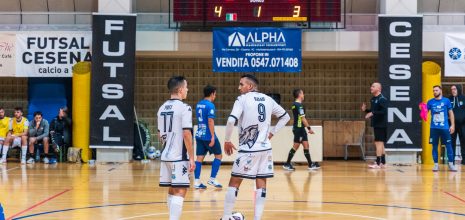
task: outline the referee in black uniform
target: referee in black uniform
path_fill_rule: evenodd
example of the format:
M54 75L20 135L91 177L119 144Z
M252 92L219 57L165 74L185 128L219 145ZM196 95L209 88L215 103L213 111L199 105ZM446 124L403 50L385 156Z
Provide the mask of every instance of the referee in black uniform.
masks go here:
M375 169L384 168L386 163L385 156L385 151L384 144L387 139L387 111L388 101L381 93L382 89L382 85L378 82L374 82L370 87L370 91L373 96L371 100L371 108L367 110L366 103L362 103L361 110L367 113L365 117L367 119L371 119L371 125L374 130L375 143L376 149L376 154L377 158L375 163L368 167Z
M308 163L308 170L315 170L320 168L320 165L316 162L312 162L309 150L309 146L307 132L305 128L307 128L309 134L314 134L305 117L305 111L302 102L304 99L304 94L302 89L294 89L293 94L295 101L292 106L292 110L294 119L293 126L293 135L294 133L293 147L290 149L287 161L282 167L286 170L293 171L296 169L291 165L291 161L296 151L297 151L301 144L303 145L304 149L303 151Z

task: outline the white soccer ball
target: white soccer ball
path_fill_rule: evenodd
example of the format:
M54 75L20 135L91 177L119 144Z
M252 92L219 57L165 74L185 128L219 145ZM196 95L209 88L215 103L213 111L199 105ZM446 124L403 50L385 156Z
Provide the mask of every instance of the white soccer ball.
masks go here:
M148 148L147 151L147 157L150 159L155 159L156 157L156 151L157 151L155 147L152 146Z
M161 154L161 151L160 150L156 150L155 153L155 158L160 158Z
M221 219L224 220L245 220L245 216L241 213L237 212L233 212L231 216L230 215L228 219Z

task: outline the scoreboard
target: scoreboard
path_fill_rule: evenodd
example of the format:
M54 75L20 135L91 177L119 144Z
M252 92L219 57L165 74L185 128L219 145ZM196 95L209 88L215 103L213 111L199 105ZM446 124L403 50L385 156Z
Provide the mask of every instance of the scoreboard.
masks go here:
M174 20L176 22L308 22L341 22L341 0L174 0L173 6Z

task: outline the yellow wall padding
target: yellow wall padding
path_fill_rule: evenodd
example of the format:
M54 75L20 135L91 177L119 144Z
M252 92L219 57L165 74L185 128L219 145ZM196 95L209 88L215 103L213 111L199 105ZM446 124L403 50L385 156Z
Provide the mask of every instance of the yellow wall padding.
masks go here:
M422 102L427 103L428 100L434 98L433 93L433 85L441 85L441 67L436 63L431 61L427 61L422 63ZM433 164L432 153L432 146L433 145L429 144L430 128L431 117L428 117L428 120L422 122L422 149L423 147L422 156L422 160L423 164Z
M72 101L73 108L72 112L73 124L72 128L73 142L73 147L82 148L81 154L83 162L87 162L91 157L91 152L89 147L90 129L90 107L91 63L89 62L79 62L73 66L73 75L72 84L73 88Z

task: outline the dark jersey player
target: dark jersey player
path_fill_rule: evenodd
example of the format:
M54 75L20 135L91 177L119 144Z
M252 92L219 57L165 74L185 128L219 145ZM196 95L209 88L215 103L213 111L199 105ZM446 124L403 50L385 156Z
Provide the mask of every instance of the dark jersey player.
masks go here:
M291 161L296 151L297 151L301 144L303 145L304 149L303 151L308 163L308 170L315 170L320 168L319 164L315 162L312 162L309 150L309 146L307 133L306 128L308 129L308 133L314 134L305 117L305 111L302 103L304 99L304 94L302 89L294 89L293 94L295 101L292 106L292 111L294 119L293 128L294 139L293 142L293 147L290 151L286 163L282 166L286 170L293 171L296 169L291 165Z
M373 96L371 100L371 107L372 108L368 109L365 103L362 104L361 110L367 113L366 114L365 119L371 119L371 126L373 127L375 140L374 141L376 148L376 160L374 164L369 165L370 168L375 169L384 168L386 163L385 154L385 149L384 144L387 140L387 110L388 102L386 98L381 94L382 88L381 83L375 82L370 86L370 91Z

